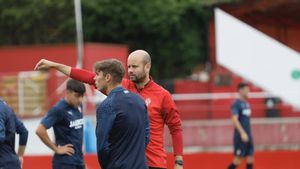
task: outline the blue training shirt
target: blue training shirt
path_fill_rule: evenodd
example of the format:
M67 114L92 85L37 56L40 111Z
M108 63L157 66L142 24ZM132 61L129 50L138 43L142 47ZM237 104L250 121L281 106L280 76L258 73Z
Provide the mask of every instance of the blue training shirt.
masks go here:
M62 98L58 103L49 110L46 115L41 122L45 127L47 129L53 127L54 133L56 140L56 146L62 146L68 144L72 144L75 152L72 156L55 154L52 162L58 164L62 164L83 165L84 163L82 150L83 138L83 126L84 122L82 110L82 105L80 108L76 108L70 105Z
M251 109L249 103L241 100L240 99L236 99L232 105L231 109L232 113L232 115L237 115L240 123L243 128L248 135L251 136L251 127L250 123ZM239 136L237 129L235 129L235 135L238 134Z
M136 94L130 92L122 87L117 87L110 92L108 96L100 105L97 109L97 125L96 130L98 159L102 169L113 169L117 168L128 169L148 169L146 160L145 151L146 146L149 142L149 122L147 108L142 98Z
M4 166L4 168L8 168L17 167L16 169L21 166L20 165L19 159L15 151L15 135L16 133L20 135L19 144L20 145L25 146L27 143L28 135L28 131L20 120L18 120L15 113L4 101L0 99L0 168Z

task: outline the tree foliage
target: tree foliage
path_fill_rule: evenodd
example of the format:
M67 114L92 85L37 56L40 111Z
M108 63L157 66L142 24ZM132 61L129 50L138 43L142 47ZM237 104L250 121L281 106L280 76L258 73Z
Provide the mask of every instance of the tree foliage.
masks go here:
M152 55L152 75L156 78L171 78L184 76L189 74L192 68L197 64L207 61L208 55L207 38L208 31L207 26L211 11L208 7L212 2L212 0L154 0L148 1L126 0L82 0L82 6L84 38L85 42L96 42L125 43L129 45L130 50L141 49L147 50ZM74 13L74 3L70 0L9 0L11 1L0 0L0 45L40 44L47 43L56 43L75 42L76 37L76 33Z
M151 54L153 63L152 68L152 75L159 78L169 78L187 75L195 65L207 61L207 24L210 11L197 1L189 0L184 1L174 0L162 0L140 1L129 0L124 4L123 0L103 1L95 1L89 0L84 3L83 11L85 16L91 16L94 12L94 17L84 18L84 24L85 38L95 41L114 42L129 44L131 50L138 49L145 49Z
M0 0L0 45L9 45L32 44L53 43L70 42L74 42L76 38L76 32L74 29L75 24L74 13L74 6L73 1L67 0L68 1L50 0L5 0Z

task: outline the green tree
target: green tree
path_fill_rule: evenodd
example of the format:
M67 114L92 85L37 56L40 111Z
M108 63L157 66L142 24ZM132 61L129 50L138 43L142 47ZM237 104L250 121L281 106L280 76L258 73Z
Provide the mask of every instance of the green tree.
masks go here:
M188 75L195 65L207 61L208 57L207 38L207 25L212 11L210 6L217 1L213 0L154 0L148 1L126 0L82 0L84 41L100 42L121 43L129 44L130 50L139 49L145 49L151 54L153 62L152 75L157 79L162 79L178 77L182 77ZM75 43L76 35L74 11L74 4L73 0L9 0L0 0L0 45L40 44L47 43ZM234 0L220 0L217 2L225 2Z
M94 41L125 43L129 45L131 50L142 48L150 52L153 62L152 75L158 78L170 78L184 76L190 73L191 69L196 65L207 60L207 25L210 14L209 8L204 7L202 3L198 1L192 0L181 1L177 0L166 0L136 1L130 0L125 2L120 0L100 1L87 0L83 4L84 28L85 38ZM92 17L84 17L86 16L94 16Z
M10 45L31 44L54 43L70 42L74 42L76 38L76 30L74 30L75 25L74 12L74 6L73 1L67 0L68 1L50 0L8 0L0 0L0 45Z

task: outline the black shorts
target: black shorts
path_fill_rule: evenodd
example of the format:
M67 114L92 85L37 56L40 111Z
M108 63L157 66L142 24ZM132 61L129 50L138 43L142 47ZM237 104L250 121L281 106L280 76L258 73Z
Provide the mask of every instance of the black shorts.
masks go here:
M61 164L53 163L52 165L52 169L85 169L85 166L83 165L77 165L67 164L59 163Z
M239 139L235 139L234 142L234 154L235 156L244 157L249 156L253 156L254 152L254 147L253 142L251 139L250 141L246 143Z

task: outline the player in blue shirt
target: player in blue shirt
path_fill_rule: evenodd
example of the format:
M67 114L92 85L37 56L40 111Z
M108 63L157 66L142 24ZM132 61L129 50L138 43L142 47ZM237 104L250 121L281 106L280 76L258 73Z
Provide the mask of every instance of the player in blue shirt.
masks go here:
M240 83L238 85L239 99L236 99L232 105L231 109L232 115L232 120L235 128L234 133L234 157L233 161L228 167L228 169L234 169L241 164L242 159L246 157L247 157L247 169L252 169L253 167L253 157L254 149L253 138L251 132L251 126L250 121L251 111L249 103L247 101L249 90L248 84L246 83Z
M80 82L73 79L69 79L67 83L67 88L66 92L65 97L58 102L50 109L42 120L37 129L36 133L44 143L51 149L55 152L52 162L52 169L83 169L85 168L82 149L83 141L83 125L84 123L82 109L82 104L83 96L85 92L85 88L84 84ZM55 143L51 141L48 135L46 130L53 127L54 133L56 139Z
M97 125L96 130L98 159L102 169L148 169L145 154L145 149L149 141L149 133L150 129L147 108L145 103L141 97L123 88L120 84L125 73L125 70L120 61L113 59L98 62L93 66L96 74L95 78L95 84L98 90L108 95L106 99L101 103L97 109Z
M24 125L23 124L19 119L18 120L15 113L0 97L0 169L21 169L22 167L23 157L27 142L28 136L28 132ZM15 152L15 135L16 133L20 135L19 140L19 144L18 153Z

